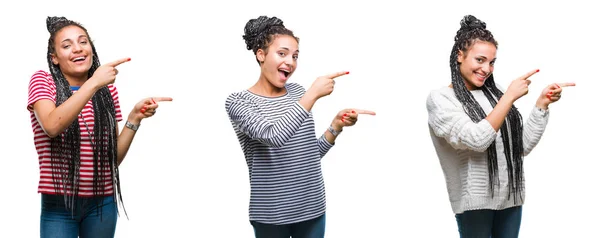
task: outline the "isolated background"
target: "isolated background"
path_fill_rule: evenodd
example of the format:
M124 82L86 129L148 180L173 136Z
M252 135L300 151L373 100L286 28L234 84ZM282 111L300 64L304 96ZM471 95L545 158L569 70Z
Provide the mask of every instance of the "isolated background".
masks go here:
M129 220L122 215L117 224L116 237L254 237L248 218L249 182L243 155L224 108L225 99L230 93L248 88L258 79L259 69L251 51L246 50L242 35L246 22L261 15L277 16L300 37L299 68L290 80L309 87L317 76L347 69L351 73L338 79L334 93L318 101L313 110L318 135L325 130L337 111L350 107L374 110L378 116L362 116L355 127L345 129L334 147L322 161L327 193L327 237L458 237L455 219L450 207L442 172L428 133L425 100L431 90L448 85L450 81L448 61L455 34L464 15L472 14L486 22L500 44L495 72L497 82L507 87L511 80L537 67L542 71L531 78L530 93L516 103L526 119L542 89L550 83L575 81L578 86L566 89L560 102L552 105L549 125L539 145L526 159L527 195L520 237L587 237L597 233L599 206L598 144L598 73L599 38L596 30L600 17L591 5L580 1L545 2L433 1L412 1L405 3L372 0L353 3L346 1L215 1L199 3L172 0L168 1L13 1L0 3L0 68L4 101L0 118L0 189L0 237L39 237L40 197L37 193L38 165L26 103L29 78L38 69L48 70L45 57L48 35L45 24L46 16L65 16L87 27L103 63L130 56L132 61L119 66L120 73L115 84L119 90L123 112L127 114L138 100L150 96L171 96L175 101L161 104L156 116L143 122L121 170L124 198Z

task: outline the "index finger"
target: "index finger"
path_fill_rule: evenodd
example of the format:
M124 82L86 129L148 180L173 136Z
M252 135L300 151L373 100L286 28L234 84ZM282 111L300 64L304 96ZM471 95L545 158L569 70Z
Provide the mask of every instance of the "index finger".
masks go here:
M107 63L107 65L114 67L115 67L125 62L127 62L131 60L131 58L122 58L124 59L120 59L112 62Z
M347 71L341 71L339 72L327 75L326 77L329 78L334 79L340 76L346 75L350 73Z
M574 83L559 83L558 85L561 87L565 87L576 86L576 84Z
M356 113L359 114L365 114L372 115L376 115L376 113L372 111L366 110L356 109Z
M526 74L520 77L522 78L519 79L525 80L529 78L531 76L540 71L538 70L540 69L536 69L536 70L531 71Z
M155 102L167 101L171 101L174 100L170 97L152 97L151 99Z

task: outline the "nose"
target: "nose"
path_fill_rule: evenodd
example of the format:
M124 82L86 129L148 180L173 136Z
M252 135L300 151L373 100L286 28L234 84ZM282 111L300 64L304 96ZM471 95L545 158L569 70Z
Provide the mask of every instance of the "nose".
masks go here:
M287 66L291 68L291 66L292 68L294 64L294 60L292 56L290 55L291 56L287 56L284 61L284 62Z
M484 64L484 67L483 65L482 69L486 75L489 74L490 74L492 66L489 64Z
M73 43L72 50L74 52L78 52L82 51L82 46L81 48L80 44L75 43L74 45Z

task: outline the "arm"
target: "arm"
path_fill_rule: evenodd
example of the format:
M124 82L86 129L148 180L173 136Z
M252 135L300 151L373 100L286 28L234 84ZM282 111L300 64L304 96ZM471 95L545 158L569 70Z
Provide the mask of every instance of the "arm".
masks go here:
M283 146L295 133L310 114L301 103L314 104L314 100L302 100L307 99L306 95L291 107L287 109L283 115L278 120L274 121L269 120L266 115L255 107L252 102L237 95L230 95L226 101L226 110L232 123L242 132L251 138L259 141L264 144L277 148Z
M118 137L117 142L117 167L121 164L125 157L135 136L136 132L136 131L126 127L125 126L119 135L119 127L117 123L117 129L116 127ZM140 125L141 121L141 119L136 118L130 114L128 118L129 122L135 125Z
M323 158L331 148L335 145L335 141L337 137L337 136L332 134L329 130L326 130L323 134L317 141L321 158ZM332 122L332 126L335 131L340 132L341 132L342 128L342 126L338 124Z
M55 99L51 95L50 78L42 72L38 72L32 76L29 87L29 104L42 128L49 137L53 138L59 135L71 124L77 119L78 115L95 93L101 87L93 81L89 80L80 87L80 89L62 104L56 108Z
M527 120L523 126L523 155L526 156L532 151L541 139L547 125L549 117L549 112L541 107L536 106L532 110Z
M480 152L484 152L496 139L497 131L488 120L484 119L477 123L473 122L468 115L464 112L460 103L457 99L450 95L443 94L438 91L433 91L427 99L428 123L436 136L444 138L454 149L466 150L466 149ZM498 107L499 103L494 110L503 110ZM499 112L495 115L501 115Z

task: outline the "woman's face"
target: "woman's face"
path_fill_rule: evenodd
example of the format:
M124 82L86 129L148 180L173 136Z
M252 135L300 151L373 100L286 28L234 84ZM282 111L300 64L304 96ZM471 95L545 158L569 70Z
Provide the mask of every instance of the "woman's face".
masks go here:
M494 65L496 58L496 47L493 43L480 41L475 41L475 43L466 51L468 52L459 51L458 56L458 61L460 64L459 68L468 90L473 90L481 87L484 85L485 81L492 73L494 69Z
M65 76L82 77L87 75L89 70L91 67L93 59L93 52L91 43L88 36L84 30L77 26L72 25L63 28L56 33L54 41L54 45L55 51L52 55L52 60L55 65L58 65Z
M258 60L263 62L261 65L261 74L274 86L282 89L297 67L297 61L299 52L298 47L298 42L294 37L287 35L275 35L273 41L268 48L267 53L260 48L257 52L257 56Z

